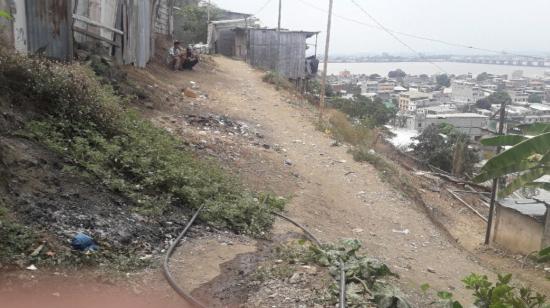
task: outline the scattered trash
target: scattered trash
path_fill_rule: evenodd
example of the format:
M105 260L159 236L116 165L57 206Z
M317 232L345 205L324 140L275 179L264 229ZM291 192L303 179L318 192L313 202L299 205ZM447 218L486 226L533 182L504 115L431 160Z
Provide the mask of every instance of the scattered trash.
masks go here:
M360 228L356 228L351 231L354 233L363 233L364 231L364 230Z
M368 151L369 154L374 155L376 154L375 150L371 149Z
M52 296L59 297L62 295L58 292L54 292L53 294L52 292Z
M436 271L432 268L428 267L427 270L428 272L432 273L436 273Z
M409 229L400 230L397 230L393 229L392 232L402 234L407 235L411 232L410 231Z
M87 235L82 233L78 233L72 240L71 242L71 246L76 250L83 251L97 251L99 248L95 242L91 237Z
M193 98L197 98L198 96L195 92L188 88L186 88L184 89L182 94L187 97Z
M35 265L31 265L25 268L28 270L33 271L37 271L38 269Z
M293 165L293 162L291 160L287 159L284 161L284 162L285 165L289 166Z

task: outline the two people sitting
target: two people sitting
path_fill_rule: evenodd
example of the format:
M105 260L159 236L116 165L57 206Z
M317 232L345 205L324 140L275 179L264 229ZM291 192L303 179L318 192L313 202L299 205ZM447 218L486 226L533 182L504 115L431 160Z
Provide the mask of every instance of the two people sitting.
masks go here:
M174 70L192 70L194 66L198 63L198 56L194 53L192 49L188 47L188 48L184 49L179 41L175 41L173 46L169 50L169 63L170 67Z

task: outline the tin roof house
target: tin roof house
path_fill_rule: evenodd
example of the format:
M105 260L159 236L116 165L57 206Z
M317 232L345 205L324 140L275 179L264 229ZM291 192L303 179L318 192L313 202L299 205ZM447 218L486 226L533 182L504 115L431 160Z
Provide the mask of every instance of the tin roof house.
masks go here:
M316 59L316 53L317 43L308 45L308 39L318 36L319 32L297 31L283 30L279 31L273 28L260 28L257 23L258 19L246 18L242 19L217 21L211 22L209 26L208 44L211 52L241 59L256 67L267 70L276 71L282 76L294 80L306 79L315 75L319 63ZM315 52L313 58L306 57L306 52L310 45L315 47Z
M43 0L39 1L27 0L0 0L0 7L9 12L14 17L9 22L6 32L9 45L21 53L41 53L48 57L66 61L73 60L75 49L83 44L92 43L102 47L106 54L113 57L120 64L129 64L143 68L154 56L156 40L163 37L170 38L173 32L173 0Z

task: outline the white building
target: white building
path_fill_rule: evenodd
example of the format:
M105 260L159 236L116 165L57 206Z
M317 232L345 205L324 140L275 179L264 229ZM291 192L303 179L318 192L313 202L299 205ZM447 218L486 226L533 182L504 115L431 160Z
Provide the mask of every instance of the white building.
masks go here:
M399 109L401 112L408 113L415 112L417 108L427 106L429 103L431 98L430 94L421 92L409 91L400 94L399 99Z
M478 100L484 97L484 95L479 86L475 83L463 80L453 80L451 85L452 91L452 101L458 104L464 105L476 103Z

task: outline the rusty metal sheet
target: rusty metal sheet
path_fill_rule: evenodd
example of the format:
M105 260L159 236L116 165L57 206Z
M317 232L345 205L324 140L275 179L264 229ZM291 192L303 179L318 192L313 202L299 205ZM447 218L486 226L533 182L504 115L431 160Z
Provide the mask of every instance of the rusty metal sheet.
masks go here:
M38 1L32 0L25 0L27 21L27 40L29 52L33 53L40 52L51 58L68 61L72 60L73 54L72 19L72 1L62 0L42 0Z

